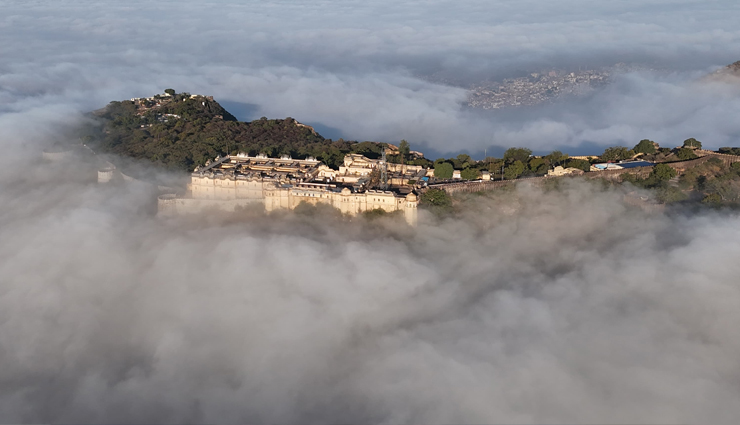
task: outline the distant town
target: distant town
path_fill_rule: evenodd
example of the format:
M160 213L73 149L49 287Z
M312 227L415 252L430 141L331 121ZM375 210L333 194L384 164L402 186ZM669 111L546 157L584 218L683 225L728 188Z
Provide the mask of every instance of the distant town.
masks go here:
M497 109L509 107L532 106L550 101L559 97L583 95L593 89L606 85L611 74L609 70L590 70L565 73L561 71L552 70L542 73L536 72L524 77L508 79L498 82L485 83L471 87L467 105L470 107L488 109Z
M617 74L636 71L657 71L645 65L619 63L612 66L595 68L582 68L570 70L558 69L544 69L534 72L522 73L518 76L500 79L493 78L487 79L471 84L464 84L437 74L421 77L427 80L437 83L468 88L468 96L465 103L467 107L489 110L493 110L540 105L558 100L581 96L608 85Z

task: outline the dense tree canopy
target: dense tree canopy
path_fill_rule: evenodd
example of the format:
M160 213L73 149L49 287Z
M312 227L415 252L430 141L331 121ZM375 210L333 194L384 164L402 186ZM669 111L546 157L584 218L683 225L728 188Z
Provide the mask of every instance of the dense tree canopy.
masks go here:
M525 148L513 147L506 150L504 156L504 160L509 163L516 161L520 161L522 163L526 163L532 153L531 149Z
M634 155L633 151L629 150L625 147L619 146L614 147L609 147L605 149L604 153L600 157L602 161L616 161L625 160L630 158Z
M718 150L719 153L735 155L740 155L740 148L736 147L720 147Z
M434 176L439 179L443 179L447 180L452 178L454 169L451 163L443 162L439 162L434 164Z
M660 163L662 164L656 164L651 172L651 176L655 178L658 181L667 181L676 176L677 173L675 169L674 169L668 165Z
M504 173L504 177L509 180L518 178L525 170L525 166L522 161L516 160L514 162L506 166Z
M691 148L702 149L702 143L694 138L689 138L684 141L683 146L684 147Z
M656 151L655 145L653 141L647 139L643 139L633 148L634 152L639 153L650 154L654 154Z
M421 207L431 210L436 213L444 213L449 212L452 208L452 199L444 190L432 188L423 193L420 198L420 203Z
M188 93L174 95L174 100L161 106L143 109L132 101L113 102L96 114L103 122L103 132L99 134L96 147L101 150L140 159L145 159L172 169L189 170L219 155L242 152L254 155L261 153L271 156L289 155L294 158L314 157L336 169L342 162L345 154L355 152L374 158L379 157L385 145L381 143L369 142L362 143L325 139L309 127L301 125L291 118L269 120L265 118L250 122L240 122L216 102L203 96L191 99Z
M563 154L560 150L555 150L549 154L544 157L547 162L552 166L556 166L563 165L564 162L568 160L569 155Z
M577 168L582 170L587 173L590 169L591 164L589 161L582 159L569 159L565 164L566 168L567 167Z
M466 180L475 180L480 178L480 171L475 168L470 167L463 169L461 172L461 179Z
M697 158L697 156L693 151L692 149L686 148L678 148L675 153L677 158L681 160L688 160Z

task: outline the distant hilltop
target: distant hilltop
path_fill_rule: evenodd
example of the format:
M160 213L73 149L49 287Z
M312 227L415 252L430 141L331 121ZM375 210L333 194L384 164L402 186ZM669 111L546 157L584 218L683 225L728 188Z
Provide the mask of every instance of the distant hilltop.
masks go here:
M705 76L703 80L708 81L723 81L727 82L740 83L740 60L717 70Z

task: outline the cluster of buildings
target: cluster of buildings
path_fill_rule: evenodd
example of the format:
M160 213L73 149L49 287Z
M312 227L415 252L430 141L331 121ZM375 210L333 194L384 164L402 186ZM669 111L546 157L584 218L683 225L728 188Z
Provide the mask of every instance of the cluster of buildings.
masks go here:
M610 76L609 72L604 70L588 70L568 73L556 71L550 71L543 73L531 73L530 76L511 79L506 79L499 83L482 84L471 88L468 100L468 106L486 109L498 109L507 107L530 106L546 102L558 97L569 95L577 95L585 93L593 87L604 85Z
M158 94L151 97L141 98L131 98L131 102L135 104L137 108L136 115L143 116L150 111L155 111L163 106L172 102L175 98L171 93L164 93L162 94ZM168 113L164 114L160 113L155 113L153 117L157 122L164 123L169 122L170 120L181 119L180 115ZM207 101L213 101L213 96L191 95L186 94L184 101L193 100L200 100L205 107ZM154 124L151 121L147 124L143 124L139 127L144 128L150 127ZM216 115L217 118L223 118L222 116Z
M353 215L377 209L392 212L400 211L409 224L416 224L418 199L408 183L422 175L426 176L427 171L420 166L392 164L358 155L347 155L339 170L334 170L314 158L299 160L286 156L279 158L269 158L263 155L253 157L243 154L217 158L192 172L187 192L183 195L167 194L160 196L158 202L159 214L166 215L200 212L213 209L231 211L250 205L264 205L265 210L294 209L301 203L330 205L347 214ZM372 189L371 179L384 174L386 180L381 182L385 190Z

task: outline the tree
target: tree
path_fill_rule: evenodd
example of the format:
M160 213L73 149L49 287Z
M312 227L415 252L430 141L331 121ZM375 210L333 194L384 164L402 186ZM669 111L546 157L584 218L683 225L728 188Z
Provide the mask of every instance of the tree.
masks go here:
M718 150L719 153L734 155L740 155L740 148L734 147L720 147Z
M460 154L455 158L462 163L471 162L472 160L472 158L467 154Z
M518 177L524 172L525 168L523 162L517 160L507 166L504 171L504 177L508 180L512 180Z
M435 164L434 171L434 176L439 179L445 179L443 180L451 179L453 174L454 169L452 165L446 162L442 162L438 164Z
M164 93L168 94L172 96L175 96L176 93L174 89L169 88L164 90Z
M566 163L566 167L567 167L577 168L582 170L587 173L590 169L591 165L589 161L581 159L569 159Z
M653 141L647 139L643 139L633 148L634 152L639 153L650 154L654 154L656 151L655 145Z
M461 178L464 180L475 180L479 178L480 174L479 170L470 167L463 169L461 172Z
M601 156L601 161L618 161L627 159L633 157L633 151L629 150L625 147L619 146L614 147L610 147L606 148L604 152Z
M407 159L410 154L410 147L409 143L405 140L401 140L399 144L399 150L401 157L401 163L404 164L406 159Z
M656 196L658 200L663 203L671 203L683 201L689 198L684 192L677 188L669 186L657 190Z
M566 154L563 154L560 150L555 150L549 154L544 157L550 165L554 166L561 165L570 157Z
M692 149L686 148L679 148L676 152L676 157L681 160L688 160L698 158L698 156L694 153Z
M422 194L420 198L421 204L427 207L432 207L433 209L444 210L449 209L452 205L452 201L449 195L443 190L439 189L431 188L426 191Z
M658 181L667 181L676 176L677 174L676 170L669 166L661 163L662 164L656 164L651 172L651 177Z
M684 141L683 146L687 148L702 149L702 143L694 138L689 138Z
M701 202L712 206L717 206L721 205L722 201L723 201L721 196L719 194L715 193L712 193L708 194L703 198Z
M512 147L507 150L504 155L504 159L507 163L511 163L515 161L519 161L523 163L527 162L532 152L529 148L522 148Z
M548 167L545 159L541 158L531 158L528 164L529 168L533 173L538 174L546 174Z

